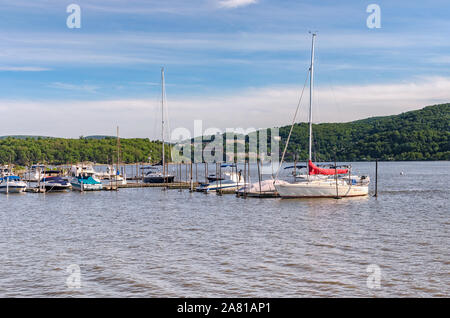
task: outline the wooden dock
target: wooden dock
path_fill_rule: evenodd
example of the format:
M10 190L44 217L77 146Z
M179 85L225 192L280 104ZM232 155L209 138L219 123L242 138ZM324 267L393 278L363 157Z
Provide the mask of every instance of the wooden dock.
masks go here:
M241 197L260 198L278 198L280 197L278 193L276 192L249 192L245 193L241 192L237 195Z
M117 186L114 182L110 184L103 184L102 191L116 191L122 188L155 188L157 187L171 189L190 189L190 183L188 182L161 183L128 183L124 185L118 184ZM45 188L33 187L28 187L25 192L32 193L45 193ZM194 182L193 185L194 190L200 184Z
M189 189L190 187L190 183L188 182L176 182L172 183L128 183L124 185L118 184L117 186L119 189L122 188L152 188L159 187L171 189ZM107 191L116 190L116 186L113 181L112 185L103 185L103 190ZM194 190L199 184L194 182L193 184Z

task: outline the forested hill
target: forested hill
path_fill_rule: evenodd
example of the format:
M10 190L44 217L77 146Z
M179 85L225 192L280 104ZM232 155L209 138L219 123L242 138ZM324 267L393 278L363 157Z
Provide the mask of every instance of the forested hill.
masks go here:
M108 163L117 161L117 139L114 137L105 137L103 136L94 138L88 137L81 137L77 139L23 136L19 138L17 137L6 137L0 140L0 164L5 164L10 162L21 165L27 165L40 162L41 163L60 164L75 163L81 161L90 161L98 163ZM162 146L161 142L153 142L147 139L133 138L133 139L120 139L121 158L121 162L127 163L144 162L148 162L150 156L152 162L160 162ZM168 146L166 150L168 157L169 151Z
M327 161L334 160L336 150L337 161L348 161L371 160L377 158L383 160L450 160L450 103L425 107L420 110L403 113L399 115L376 117L345 123L328 123L313 125L313 148L316 161ZM288 159L292 159L295 153L301 161L307 159L308 143L308 127L307 123L295 124L288 149ZM282 141L286 140L289 133L290 126L280 127L280 134Z
M379 159L384 160L450 160L450 103L441 105L429 106L422 109L392 116L370 118L346 123L328 123L313 125L313 148L315 161L332 161L336 157L338 161L354 161ZM0 164L13 163L24 165L41 162L53 164L63 164L84 161L91 161L99 163L108 163L117 158L117 141L116 137L100 136L81 137L74 139L28 136L0 137ZM161 142L153 142L147 139L121 139L121 161L125 163L148 162L149 155L152 162L159 162L161 158ZM295 124L287 154L287 160L292 160L296 153L298 160L306 160L308 156L308 127L307 123ZM287 140L290 126L280 127L281 144L280 150L284 149L283 141ZM166 157L169 158L170 147L166 147Z

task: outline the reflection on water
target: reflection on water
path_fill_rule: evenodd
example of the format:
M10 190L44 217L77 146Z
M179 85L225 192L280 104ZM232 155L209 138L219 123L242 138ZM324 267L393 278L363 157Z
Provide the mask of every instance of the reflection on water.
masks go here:
M380 163L379 198L281 200L277 199L244 199L229 195L220 196L174 190L163 191L157 188L122 189L118 192L71 193L38 195L32 194L0 196L0 296L89 296L141 296L160 297L193 296L226 297L256 296L260 297L351 296L448 296L450 291L449 174L449 162L405 163ZM367 288L367 268L372 263L381 268L381 289ZM78 264L81 270L81 289L69 289L66 284L69 276L67 266ZM373 181L373 163L358 163L353 166L362 173L370 173Z

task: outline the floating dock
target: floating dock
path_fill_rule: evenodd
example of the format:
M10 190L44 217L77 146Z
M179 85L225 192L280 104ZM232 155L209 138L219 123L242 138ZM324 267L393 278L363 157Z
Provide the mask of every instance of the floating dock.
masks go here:
M110 184L103 184L102 191L116 191L121 188L155 188L157 187L171 189L191 189L191 182L185 182L163 183L128 183L124 185L118 184L117 185L113 182ZM25 192L34 193L45 193L45 189L37 187L28 187ZM193 185L194 190L199 184L194 182Z
M191 187L191 183L187 182L175 182L173 183L128 183L124 185L122 184L118 184L117 187L120 188L145 188L149 187L151 188L158 187L162 187L170 189L188 189ZM105 184L103 186L103 190L111 190L111 186L115 191L116 187L116 185L113 181L111 185ZM193 185L194 189L199 185L198 183L194 182Z

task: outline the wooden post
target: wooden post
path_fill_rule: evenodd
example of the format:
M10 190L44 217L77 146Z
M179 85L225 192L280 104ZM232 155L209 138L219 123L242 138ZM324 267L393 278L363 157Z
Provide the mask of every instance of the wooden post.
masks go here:
M193 187L194 189L193 182L193 164L191 160L190 165L190 192L193 192Z
M39 166L38 169L38 185L39 191L40 193L41 183L41 170Z
M178 182L179 180L179 164L177 163L175 163L176 167L175 165L176 169L175 180L175 182Z
M247 161L245 157L244 158L244 184L246 184L245 183L247 179L247 174L246 176L247 170ZM245 185L244 186L244 191L243 195L245 199L246 198L246 194L248 189L247 190L248 185Z
M117 160L116 173L114 177L115 177L116 185L116 190L118 190L118 174L120 174L120 147L119 130L119 126L117 126Z
M221 165L223 164L219 163L218 165L219 169L219 192L221 196L222 194L222 180L221 167L222 169Z
M198 185L198 163L195 163L195 167L196 177L196 182Z
M337 169L336 154L335 155L334 166L335 170L335 174L336 190L336 195L335 199L340 199L339 195L338 186L338 180Z
M238 167L237 160L236 156L234 162L235 166L235 170L237 179L236 196L239 196L239 188L240 176L238 172Z
M260 197L262 193L261 184L261 177L260 164L260 160L258 157L257 161L258 175L259 185L259 187Z
M375 192L374 197L378 197L378 185L377 187L378 179L378 159L376 159L376 163L375 176Z
M247 173L248 177L248 181L249 183L251 179L250 164L250 159L249 157L248 164Z

